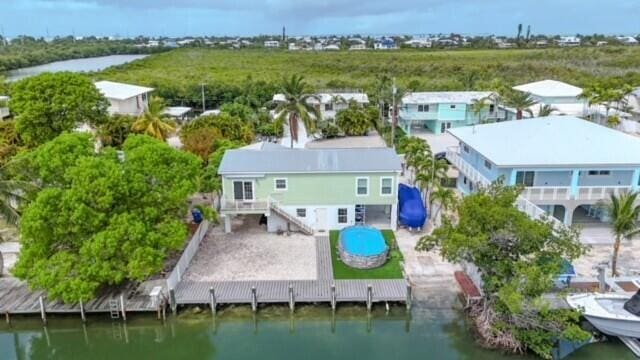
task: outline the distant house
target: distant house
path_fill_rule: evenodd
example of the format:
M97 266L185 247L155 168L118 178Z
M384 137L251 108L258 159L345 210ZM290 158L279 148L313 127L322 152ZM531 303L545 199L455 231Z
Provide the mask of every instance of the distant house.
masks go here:
M596 44L597 47L601 47L609 45L608 44L608 42L606 41L598 41Z
M297 51L301 49L295 42L292 42L288 44L288 50L291 51Z
M240 215L266 216L267 231L272 232L300 231L308 233L326 233L331 230L358 224L375 226L384 229L396 229L397 217L397 196L398 178L402 168L400 159L392 148L333 149L293 149L269 143L260 143L234 150L227 150L218 169L222 179L222 197L220 213L224 220L225 232L231 232L232 217Z
M332 44L324 46L324 50L329 51L338 51L340 50L340 46L335 44Z
M624 45L631 45L631 46L640 44L639 43L639 42L635 37L631 36L620 36L616 38Z
M167 107L164 112L166 115L178 121L183 122L188 118L190 113L191 113L192 108L190 107Z
M108 111L111 114L132 115L136 116L141 114L148 109L149 94L155 89L146 87L108 81L100 81L95 83L96 88L106 97L110 104Z
M267 41L264 41L264 47L267 48L277 48L280 46L280 42L275 40L271 40Z
M409 136L413 127L417 126L426 129L435 134L441 134L452 128L477 124L483 122L491 122L504 120L505 112L499 109L496 103L490 100L494 93L490 92L460 91L458 92L414 92L406 94L402 99L398 119L400 125ZM479 114L475 113L471 107L474 101L485 100L486 106Z
M8 103L10 99L8 96L0 96L0 120L10 116L10 112L9 110Z
M579 96L583 93L583 89L566 83L554 80L543 80L513 87L513 89L522 92L529 93L536 102L530 109L534 117L538 115L540 108L545 105L552 106L555 110L555 115L569 115L581 117L586 115L588 110L588 105L587 101ZM515 115L515 109L507 109L511 114ZM525 113L524 116L530 116Z
M558 40L556 40L557 45L563 47L573 47L580 46L581 44L581 39L575 36L565 36L563 37L562 37Z
M348 108L349 103L353 101L362 106L368 105L369 101L367 94L362 92L333 92L329 93L317 93L318 100L310 98L307 103L313 104L320 112L322 120L331 120L335 119L336 114L338 111ZM275 103L281 103L285 101L285 98L283 94L274 94L272 101Z
M432 43L430 40L426 39L410 39L412 40L405 41L403 44L410 47L415 48L428 48L432 47Z
M374 49L379 50L393 50L398 48L394 40L389 38L382 38L374 43Z
M366 44L352 44L354 45L350 45L349 50L365 50L367 49Z
M633 91L627 98L627 104L630 110L637 120L640 120L640 87L639 87Z
M546 40L539 40L535 42L535 46L539 48L543 48L548 46L548 41Z

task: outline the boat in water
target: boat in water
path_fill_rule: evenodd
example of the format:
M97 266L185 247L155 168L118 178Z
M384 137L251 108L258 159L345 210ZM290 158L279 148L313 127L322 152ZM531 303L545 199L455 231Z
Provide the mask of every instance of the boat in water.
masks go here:
M568 304L573 308L582 311L586 319L595 327L603 333L612 336L640 339L640 291L634 295L589 293L585 294L571 295L567 297Z

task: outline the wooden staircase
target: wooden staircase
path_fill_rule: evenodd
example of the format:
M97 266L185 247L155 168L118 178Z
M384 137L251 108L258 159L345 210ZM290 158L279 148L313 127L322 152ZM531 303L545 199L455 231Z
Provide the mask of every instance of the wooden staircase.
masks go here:
M312 228L280 207L276 202L270 202L269 205L270 209L276 213L290 223L295 225L299 228L301 232L307 235L313 235L314 231Z

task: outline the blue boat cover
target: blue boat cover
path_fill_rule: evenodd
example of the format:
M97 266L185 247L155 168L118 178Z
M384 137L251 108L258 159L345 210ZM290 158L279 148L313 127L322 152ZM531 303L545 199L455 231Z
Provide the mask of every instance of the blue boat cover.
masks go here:
M419 189L403 184L399 184L399 189L398 193L399 201L399 215L398 217L400 224L412 228L421 228L428 217L428 213L424 203Z

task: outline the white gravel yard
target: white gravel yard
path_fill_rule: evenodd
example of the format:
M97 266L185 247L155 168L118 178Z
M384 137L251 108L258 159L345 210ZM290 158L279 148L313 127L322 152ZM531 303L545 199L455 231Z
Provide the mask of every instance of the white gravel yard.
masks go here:
M588 254L572 262L578 276L593 277L597 276L597 271L593 268L600 263L607 262L610 264L613 251L613 245L593 245ZM635 239L630 241L623 240L620 249L618 261L618 271L621 276L640 276L640 239ZM608 266L607 275L611 274Z
M224 234L220 226L212 229L202 243L183 279L194 281L272 280L313 280L317 278L316 257L316 241L314 237L296 233L281 235L267 233L264 227L257 226L257 217L237 217L233 223L234 233ZM241 224L244 219L248 220Z

